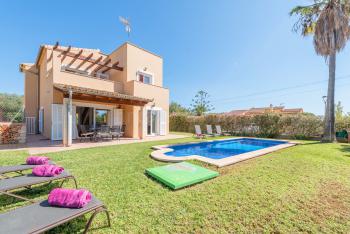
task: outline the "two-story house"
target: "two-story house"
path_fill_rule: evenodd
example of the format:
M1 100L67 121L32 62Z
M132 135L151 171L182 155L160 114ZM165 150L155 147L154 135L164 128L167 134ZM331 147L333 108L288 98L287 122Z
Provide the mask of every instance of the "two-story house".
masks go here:
M104 125L123 125L125 129L125 136L133 138L145 138L149 136L169 134L169 90L163 87L163 60L160 56L129 43L125 43L110 54L105 54L97 49L78 48L61 46L57 43L56 45L42 45L34 64L22 63L19 70L25 74L25 115L28 123L27 129L32 129L33 133L38 133L52 140L62 140L68 145L73 139L77 138L79 126L87 126L95 128Z

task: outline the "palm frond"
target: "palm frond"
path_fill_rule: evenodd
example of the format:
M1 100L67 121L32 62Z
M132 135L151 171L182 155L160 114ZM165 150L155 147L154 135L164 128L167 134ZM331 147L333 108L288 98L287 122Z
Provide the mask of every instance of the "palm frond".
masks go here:
M344 11L346 6L338 0L331 0L327 6L323 9L318 18L315 25L314 45L317 54L327 57L340 51L345 47L346 43L350 36L349 19L349 12Z

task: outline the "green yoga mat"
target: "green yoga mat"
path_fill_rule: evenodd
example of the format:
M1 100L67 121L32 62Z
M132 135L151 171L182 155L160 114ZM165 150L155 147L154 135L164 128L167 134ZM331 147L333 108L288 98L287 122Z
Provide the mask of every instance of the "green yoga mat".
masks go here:
M185 162L178 163L164 166L146 169L146 173L152 177L163 183L173 189L178 189L204 181L218 176L219 174L218 172L214 171L198 166Z

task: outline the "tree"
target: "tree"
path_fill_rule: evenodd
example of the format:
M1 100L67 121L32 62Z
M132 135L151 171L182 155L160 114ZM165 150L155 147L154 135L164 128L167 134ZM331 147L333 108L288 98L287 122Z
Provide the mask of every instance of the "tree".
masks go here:
M0 93L0 122L22 122L23 120L23 96L12 94Z
M340 101L336 104L335 109L335 118L336 122L341 121L342 121L344 117L343 112L344 114L343 109L343 107Z
M303 36L313 35L314 46L317 54L325 57L329 67L329 76L327 96L327 101L325 113L324 132L322 141L327 142L331 142L335 141L335 106L334 102L335 86L336 54L344 48L350 36L349 22L350 8L349 0L313 0L313 4L305 6L297 6L291 10L290 15L294 15L298 16L298 19L294 26L294 31L300 31Z
M191 108L193 113L198 116L202 116L204 114L213 110L214 109L209 100L209 94L206 92L202 90L200 90L195 96L192 100Z
M171 102L170 107L169 105L169 110L170 114L188 114L191 112L188 109L175 102Z

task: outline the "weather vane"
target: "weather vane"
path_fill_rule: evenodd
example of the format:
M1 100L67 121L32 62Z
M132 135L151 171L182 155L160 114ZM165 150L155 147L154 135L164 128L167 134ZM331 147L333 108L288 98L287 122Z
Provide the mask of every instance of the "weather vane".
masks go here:
M131 27L130 20L121 16L119 16L119 20L125 27L125 31L126 31L128 35L128 39L130 39Z

